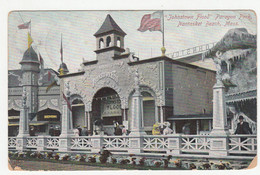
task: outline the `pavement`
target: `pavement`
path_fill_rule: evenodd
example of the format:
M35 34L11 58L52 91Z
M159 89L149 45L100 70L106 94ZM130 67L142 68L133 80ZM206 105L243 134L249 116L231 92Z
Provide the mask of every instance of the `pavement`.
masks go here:
M58 163L39 161L34 161L16 160L10 160L9 162L11 166L8 167L10 168L8 169L17 171L15 170L22 171L20 170L31 171L75 171L79 170L83 171L90 170L122 170L122 169L111 167L100 167L83 165L67 164Z

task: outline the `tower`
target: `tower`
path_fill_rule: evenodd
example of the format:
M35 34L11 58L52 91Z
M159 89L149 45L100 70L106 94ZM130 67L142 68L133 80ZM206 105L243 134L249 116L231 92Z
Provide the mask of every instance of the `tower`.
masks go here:
M39 68L40 63L38 59L38 57L32 46L26 50L23 56L23 58L21 62L20 61L22 73L22 85L27 94L26 102L26 106L28 106L28 110L29 118L31 121L35 116L38 110L38 81L40 69Z
M62 75L67 74L69 71L66 64L63 62L60 64L60 66L58 70L59 74Z
M109 62L112 60L108 59L118 55L119 55L125 51L124 46L124 37L126 34L116 23L110 15L108 14L105 20L99 29L94 35L96 38L96 49L95 51L97 55L97 60L103 62Z

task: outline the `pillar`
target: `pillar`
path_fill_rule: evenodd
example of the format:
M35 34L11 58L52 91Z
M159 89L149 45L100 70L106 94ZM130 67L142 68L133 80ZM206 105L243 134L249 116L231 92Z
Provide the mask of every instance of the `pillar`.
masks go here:
M129 138L130 148L128 152L131 153L140 153L143 146L143 140L142 136L147 134L144 132L143 117L143 101L142 96L140 91L139 80L139 76L138 71L136 68L135 75L135 91L132 97L132 104L131 108L132 112L131 125L131 131L129 135L132 138Z
M26 149L27 140L26 138L30 136L29 133L29 106L28 108L26 104L27 96L26 90L23 86L23 98L22 109L20 114L19 127L19 132L17 136L17 142L16 149L21 151Z
M71 137L75 137L74 133L73 132L72 114L72 112L70 108L69 109L70 101L70 96L69 87L69 83L65 84L65 85L67 89L67 96L66 96L63 94L67 99L67 101L66 102L65 97L62 101L62 128L60 137L59 142L60 142L59 151L69 151L71 146L70 139Z
M211 136L215 136L210 139L210 156L214 157L218 157L227 156L228 154L228 137L229 133L227 123L226 107L225 96L225 88L221 80L219 73L217 73L217 81L213 88L213 128L210 134Z
M200 131L199 124L199 120L196 120L196 134L199 135Z

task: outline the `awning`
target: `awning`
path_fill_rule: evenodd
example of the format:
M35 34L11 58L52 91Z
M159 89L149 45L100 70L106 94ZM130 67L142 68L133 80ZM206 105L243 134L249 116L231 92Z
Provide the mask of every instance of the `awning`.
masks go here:
M32 121L34 122L30 122L29 125L33 126L37 126L44 125L49 123L49 121Z
M17 123L8 123L8 126L19 126L19 125L18 121Z
M49 123L49 121L33 121L35 122L30 122L29 125L32 126L37 126L44 125ZM8 123L8 126L19 126L19 122L11 122L13 123Z
M8 116L8 119L19 119L21 117L19 116Z
M176 120L206 120L213 119L213 118L212 114L207 114L209 115L203 114L200 114L196 115L178 115L170 117L166 120L170 120L172 121Z

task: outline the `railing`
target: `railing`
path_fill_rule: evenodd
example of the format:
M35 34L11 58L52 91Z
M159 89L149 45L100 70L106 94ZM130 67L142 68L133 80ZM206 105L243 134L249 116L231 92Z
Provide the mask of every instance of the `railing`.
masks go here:
M257 154L257 139L256 135L236 135L224 136L202 135L180 135L176 134L174 135L162 135L154 136L156 135L134 136L88 136L70 137L68 150L75 151L79 150L83 151L98 152L104 148L113 152L128 152L135 151L139 149L140 152L147 153L173 154L180 155L185 154L202 155L208 155L206 156L214 155L216 150L219 151L225 152L228 157L229 155L236 156L248 156L252 156ZM58 150L60 146L60 142L65 141L59 139L62 139L58 137L44 136L38 137L31 137L23 138L26 142L26 146L21 149L36 149L40 151L50 149L54 150L54 149ZM19 145L22 138L8 137L8 149L17 149Z
M71 149L82 149L82 150L91 148L92 146L91 137L87 137L83 136L81 137L71 138Z
M37 146L37 137L27 137L26 147L29 148L35 148L36 150Z
M103 145L106 149L111 150L127 150L129 147L129 139L128 137L116 136L104 136L103 141Z
M257 140L256 136L248 135L234 135L229 137L229 153L238 154L255 154L257 151Z
M209 152L210 148L210 136L196 135L183 135L181 138L181 150L187 152Z
M17 141L16 137L9 137L8 140L8 148L12 149L15 148L16 148L17 142Z
M46 145L47 149L58 149L59 147L59 137L48 137L47 140L47 147Z
M145 136L143 139L144 142L143 143L144 145L143 150L148 151L164 151L168 149L168 141L169 135L168 137L166 136Z

